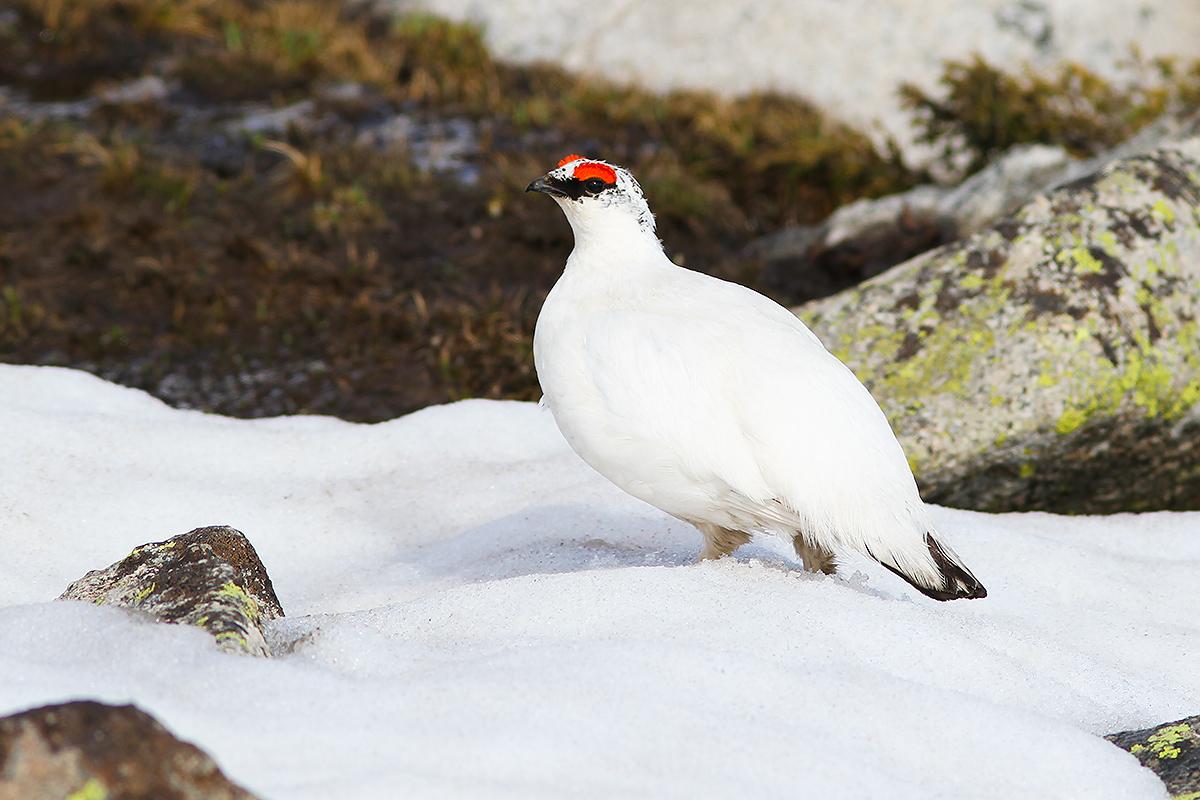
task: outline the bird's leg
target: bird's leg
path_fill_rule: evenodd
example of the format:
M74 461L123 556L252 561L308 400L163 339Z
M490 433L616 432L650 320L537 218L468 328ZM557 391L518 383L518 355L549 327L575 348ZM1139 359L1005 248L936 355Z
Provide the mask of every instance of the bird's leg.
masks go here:
M730 555L736 548L750 540L750 534L708 523L694 523L704 537L704 546L700 555L701 560L716 559Z
M834 553L826 548L808 542L802 534L798 534L793 537L793 544L798 557L802 560L805 570L811 572L819 572L829 575L835 574L837 567Z

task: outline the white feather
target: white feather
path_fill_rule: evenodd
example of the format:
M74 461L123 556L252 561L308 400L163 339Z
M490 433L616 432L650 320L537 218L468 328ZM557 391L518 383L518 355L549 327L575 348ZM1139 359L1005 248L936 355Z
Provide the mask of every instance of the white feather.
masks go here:
M630 178L635 194L615 192L609 201L558 199L576 234L576 246L539 316L533 351L545 401L567 441L588 464L629 493L681 519L741 530L774 532L789 538L799 533L827 549L851 548L865 553L932 587L942 580L924 537L933 530L903 452L880 408L852 372L826 350L814 334L791 312L748 288L676 266L666 256L641 210L646 204Z

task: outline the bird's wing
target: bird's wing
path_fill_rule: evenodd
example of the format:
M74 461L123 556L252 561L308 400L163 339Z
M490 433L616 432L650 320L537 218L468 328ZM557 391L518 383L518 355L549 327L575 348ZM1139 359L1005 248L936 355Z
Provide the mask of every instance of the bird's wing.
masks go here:
M929 525L907 462L881 409L849 369L825 350L815 336L787 310L743 287L707 278L638 307L616 309L596 315L587 327L584 359L610 428L607 435L647 443L645 458L657 458L702 486L729 489L724 501L761 516L763 528L791 519L808 536L829 547L848 546L914 571L930 567L923 539Z

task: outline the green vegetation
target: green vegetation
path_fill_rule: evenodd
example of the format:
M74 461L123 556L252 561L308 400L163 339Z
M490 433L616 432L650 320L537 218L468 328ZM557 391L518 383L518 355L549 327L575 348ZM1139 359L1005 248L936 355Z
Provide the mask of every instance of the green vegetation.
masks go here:
M850 199L904 189L915 180L893 153L880 154L863 135L831 121L801 99L765 93L727 101L705 92L677 92L662 96L629 86L575 76L551 66L513 66L494 60L474 27L420 14L388 20L365 9L318 0L17 0L22 24L0 57L0 81L27 85L38 97L74 96L104 81L142 75L150 65L170 64L183 85L210 101L286 99L304 96L321 82L354 81L369 84L396 101L505 122L513 134L533 129L555 129L566 142L595 142L595 150L644 174L681 167L689 173L695 194L687 209L713 196L733 196L760 226L818 219ZM32 60L49 66L32 77L21 66Z
M903 102L916 114L922 141L937 146L948 163L966 155L966 172L973 172L987 164L989 160L1015 144L1035 142L1060 145L1079 156L1093 155L1124 140L1170 108L1200 106L1200 61L1185 67L1167 59L1139 66L1137 77L1124 86L1113 83L1077 64L1066 64L1046 75L1028 69L1018 74L1001 71L977 55L968 61L946 63L940 82L943 91L936 97L910 84L901 88Z
M652 199L667 251L688 264L751 283L757 275L739 254L748 239L790 223L814 223L847 201L906 189L924 178L853 130L827 118L799 98L770 94L725 99L701 92L654 93L541 65L519 66L494 60L476 29L422 14L387 18L365 5L293 0L0 0L14 14L0 29L0 80L36 101L93 99L90 113L72 118L0 118L0 360L80 366L173 399L232 414L331 413L358 420L384 419L435 402L467 396L537 398L530 343L536 314L570 247L569 230L552 204L523 195L523 187L569 151L602 156L633 168ZM908 92L932 142L968 149L976 163L1016 140L1063 141L1086 152L1122 136L1183 93L1200 72L1170 75L1171 90L1123 94L1090 76L1009 76L978 62L947 66L946 100ZM475 182L427 169L409 140L384 148L357 142L361 121L401 114L421 125L463 121L476 137L466 158ZM253 136L231 132L226 123L253 108L281 109L308 99L318 123ZM103 91L145 75L160 75L172 92L167 100L101 102ZM1081 92L1095 110L1056 116L1063 92ZM813 292L847 286L852 275L814 275Z
M475 28L423 15L386 18L365 8L313 0L15 0L16 22L0 32L0 79L38 99L69 101L96 96L120 82L156 73L174 87L169 102L103 103L85 119L67 121L4 120L0 130L0 324L0 359L83 365L109 377L159 392L165 383L186 384L182 399L231 414L322 412L366 420L387 418L423 405L468 396L537 398L530 342L537 312L569 249L569 230L550 203L523 195L524 186L571 150L592 153L631 166L654 198L661 233L671 252L710 269L731 263L749 236L792 222L812 222L854 198L906 188L919 178L860 134L829 120L798 98L762 95L726 100L699 91L658 95L544 66L513 66L493 59ZM353 142L358 119L399 113L419 121L466 120L478 133L475 184L418 168L404 145L384 150ZM233 140L224 159L205 156L205 145L229 136L221 121L239 115L237 103L277 109L312 98L326 125ZM215 112L217 120L200 129L180 127L180 115ZM349 84L362 87L342 100L330 89Z

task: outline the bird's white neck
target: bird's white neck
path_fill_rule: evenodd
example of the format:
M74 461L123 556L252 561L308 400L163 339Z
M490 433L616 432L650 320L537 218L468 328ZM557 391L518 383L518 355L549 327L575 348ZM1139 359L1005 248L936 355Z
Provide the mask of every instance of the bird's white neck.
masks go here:
M636 217L623 213L593 214L568 214L567 215L575 237L575 246L567 265L568 270L600 268L611 274L626 272L632 269L656 267L670 264L663 251L662 244L656 236L653 227L640 224Z

